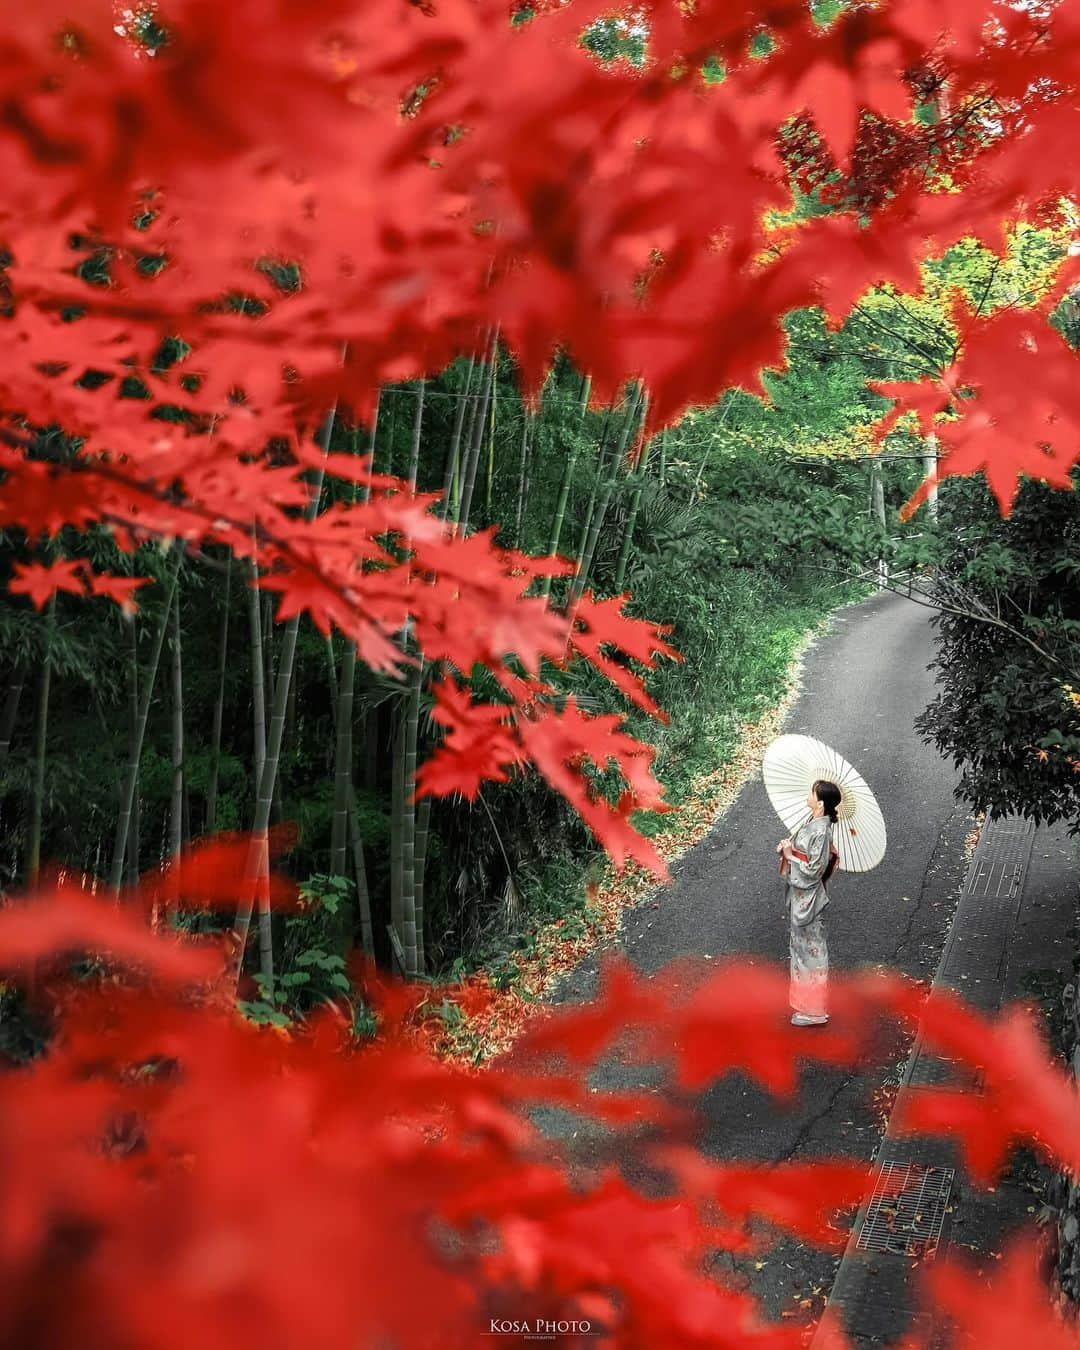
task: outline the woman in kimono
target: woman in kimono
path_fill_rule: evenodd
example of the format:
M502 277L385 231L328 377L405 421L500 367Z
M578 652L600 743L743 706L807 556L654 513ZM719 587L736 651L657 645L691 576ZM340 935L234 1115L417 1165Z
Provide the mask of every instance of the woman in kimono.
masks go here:
M798 1027L827 1024L826 997L828 958L823 911L829 901L824 882L831 871L830 862L832 830L842 798L839 788L831 781L817 780L806 799L812 815L793 837L783 840L776 850L782 855L781 871L786 883L786 895L790 921L790 1001L793 1011L791 1022Z

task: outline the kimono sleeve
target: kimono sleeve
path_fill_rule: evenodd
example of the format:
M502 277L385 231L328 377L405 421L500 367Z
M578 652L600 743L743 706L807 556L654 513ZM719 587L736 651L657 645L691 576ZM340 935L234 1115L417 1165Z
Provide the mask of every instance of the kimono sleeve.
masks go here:
M829 858L830 831L826 829L817 829L800 833L789 867L788 883L801 889L811 889L820 883L827 866Z

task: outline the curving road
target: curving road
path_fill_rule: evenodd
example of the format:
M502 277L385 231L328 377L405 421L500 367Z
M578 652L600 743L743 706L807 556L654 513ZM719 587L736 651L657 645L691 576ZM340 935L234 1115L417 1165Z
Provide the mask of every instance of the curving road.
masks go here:
M889 852L881 867L863 877L841 873L830 883L829 934L831 963L840 968L885 964L928 978L936 966L963 873L963 841L971 822L953 798L954 770L915 734L912 722L932 698L933 633L928 610L887 593L839 611L806 656L802 690L784 729L813 735L832 744L860 770L884 807L889 834ZM709 834L673 867L674 881L651 901L629 912L617 945L641 971L652 972L679 956L746 954L787 962L786 918L774 849L783 832L758 778L747 784L735 803ZM780 1105L739 1074L728 1075L700 1099L704 1147L712 1156L778 1160L838 1153L870 1160L881 1134L881 1114L872 1097L907 1056L907 1045L898 1033L883 1049L885 1060L861 1075L813 1067L804 1072L799 1100L791 1107ZM726 1279L753 1287L773 1317L791 1309L802 1319L819 1310L839 1258L788 1242L773 1251L762 1270L722 1259ZM595 954L562 982L555 996L559 1002L586 999L594 988L597 963ZM599 1087L645 1085L643 1070L606 1060L593 1078ZM575 1124L574 1154L584 1164L605 1158L605 1137ZM565 1132L553 1114L549 1124L559 1135Z

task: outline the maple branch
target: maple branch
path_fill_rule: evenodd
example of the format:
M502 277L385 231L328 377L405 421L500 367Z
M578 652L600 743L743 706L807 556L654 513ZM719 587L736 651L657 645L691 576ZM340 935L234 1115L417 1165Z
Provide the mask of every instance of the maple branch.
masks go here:
M231 564L229 560L224 561L217 559L206 553L204 549L198 548L188 550L188 556L204 565L221 574L231 574Z
M942 363L937 356L929 352L902 332L898 332L882 322L878 317L865 309L861 303L857 303L853 309L853 313L858 313L877 328L888 336L900 342L923 357L931 368L923 374L933 377L938 377ZM879 293L889 294L879 288Z
M994 259L987 279L973 316L976 320L982 316L984 306L989 296L990 291L1003 259L998 255L994 255ZM958 339L953 349L954 361L962 339Z
M958 585L953 589L961 595L961 601L950 600L930 592L916 590L910 579L906 587L887 578L880 587L915 603L955 617L973 620L1005 632L1034 651L1047 664L1063 672L1075 681L1080 681L1080 667L1070 664L1071 657L1064 659L1043 646L1018 627L992 611L969 592L963 592ZM853 580L868 580L871 575L864 570L845 572ZM938 575L934 579L936 584L948 586L949 580ZM872 575L876 581L878 576L875 569ZM822 570L829 570L825 564Z
M932 338L948 342L948 334L942 329L941 325L936 325L917 312L909 308L903 296L894 290L883 290L878 292L887 296L903 313L910 321L921 326Z
M788 346L791 350L807 352L815 356L830 357L846 357L867 363L874 362L891 366L903 362L915 368L921 377L923 373L923 363L906 354L894 354L864 350L854 350L844 347L821 346L789 339Z

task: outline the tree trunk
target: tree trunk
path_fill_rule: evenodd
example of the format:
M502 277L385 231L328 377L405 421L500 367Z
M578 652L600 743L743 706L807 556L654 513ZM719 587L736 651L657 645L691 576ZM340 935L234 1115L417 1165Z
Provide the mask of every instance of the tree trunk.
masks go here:
M34 765L31 796L31 807L25 868L27 884L33 888L39 880L43 823L49 702L51 686L51 637L55 622L55 592L48 602L45 630L45 648L39 672L34 730Z
M165 605L155 636L148 668L141 683L136 731L120 796L120 803L109 878L110 889L118 893L121 885L142 750L150 705L166 631L169 622L182 554L182 546L178 541L174 548L174 561L166 584L167 590Z
M225 580L225 600L220 635L216 696L212 715L211 738L211 757L206 809L206 833L211 834L216 830L217 801L219 782L221 745L227 661L231 595L231 575L232 557L231 552L227 558Z

